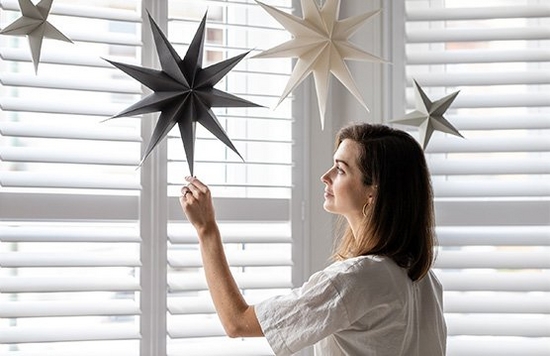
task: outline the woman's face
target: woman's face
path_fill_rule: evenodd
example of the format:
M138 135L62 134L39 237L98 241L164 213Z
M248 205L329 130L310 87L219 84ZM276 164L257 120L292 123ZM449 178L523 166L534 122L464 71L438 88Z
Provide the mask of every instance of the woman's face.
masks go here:
M326 185L324 194L325 200L323 206L326 211L345 216L349 221L353 220L362 219L362 211L364 204L371 201L372 197L372 187L364 185L362 174L358 166L358 159L360 152L360 147L357 142L349 139L345 139L339 145L334 155L334 165L321 177L321 181Z

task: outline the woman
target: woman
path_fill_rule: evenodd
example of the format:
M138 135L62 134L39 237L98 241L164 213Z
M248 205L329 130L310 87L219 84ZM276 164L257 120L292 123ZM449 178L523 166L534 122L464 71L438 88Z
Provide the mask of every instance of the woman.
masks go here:
M252 307L245 302L230 272L225 256L208 187L195 178L187 177L189 184L182 188L181 204L184 212L197 231L208 285L218 314L229 337L265 336L277 355L290 355L310 345L315 345L315 355L437 356L446 354L446 328L443 315L441 286L430 269L434 259L433 252L435 243L432 192L428 170L422 149L408 133L380 125L356 124L344 128L337 134L334 164L321 178L326 187L324 210L341 216L346 227L334 255L335 262L322 271L316 273L301 287L286 295L273 297Z

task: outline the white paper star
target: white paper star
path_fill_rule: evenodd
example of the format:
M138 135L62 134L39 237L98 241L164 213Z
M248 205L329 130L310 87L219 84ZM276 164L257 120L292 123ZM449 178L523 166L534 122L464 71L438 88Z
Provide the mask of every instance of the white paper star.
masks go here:
M348 39L369 19L380 12L379 10L358 15L338 21L340 4L340 0L326 0L323 6L319 7L316 0L301 0L303 18L297 17L255 0L263 8L293 35L292 39L280 45L254 56L254 58L274 58L287 57L298 58L296 64L278 105L308 76L313 73L318 101L321 123L321 127L324 128L325 117L329 86L330 73L332 73L368 111L363 99L344 60L354 60L378 62L386 62L380 58L366 52L349 42Z
M392 122L406 125L419 127L420 141L425 149L432 135L435 130L464 138L454 126L443 117L444 114L459 93L458 91L433 102L426 95L418 83L414 79L416 106L416 110L408 114L402 119L392 121Z
M22 14L22 16L5 28L0 31L0 34L17 36L24 35L28 37L35 73L37 73L43 39L44 37L74 43L46 20L51 9L53 0L41 0L36 6L29 0L19 0L19 4Z

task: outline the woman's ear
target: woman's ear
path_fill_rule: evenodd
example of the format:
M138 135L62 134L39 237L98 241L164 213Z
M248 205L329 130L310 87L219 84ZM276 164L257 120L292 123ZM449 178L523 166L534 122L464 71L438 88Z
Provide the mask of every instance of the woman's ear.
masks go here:
M369 205L373 203L374 201L375 194L376 192L376 187L378 186L372 185L371 185L368 190L367 194L367 201Z
M362 213L364 217L367 217L367 210L370 205L374 202L374 191L375 193L373 186L368 186L366 193L367 193L367 197L366 201L363 205L362 209Z

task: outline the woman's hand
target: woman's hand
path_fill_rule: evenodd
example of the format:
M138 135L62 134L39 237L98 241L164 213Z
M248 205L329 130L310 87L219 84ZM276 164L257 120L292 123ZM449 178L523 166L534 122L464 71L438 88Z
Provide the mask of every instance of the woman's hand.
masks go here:
M186 177L185 179L190 183L181 189L180 204L184 213L195 228L199 234L199 236L203 235L202 232L205 232L212 228L216 228L215 213L209 188L203 183L195 177Z

